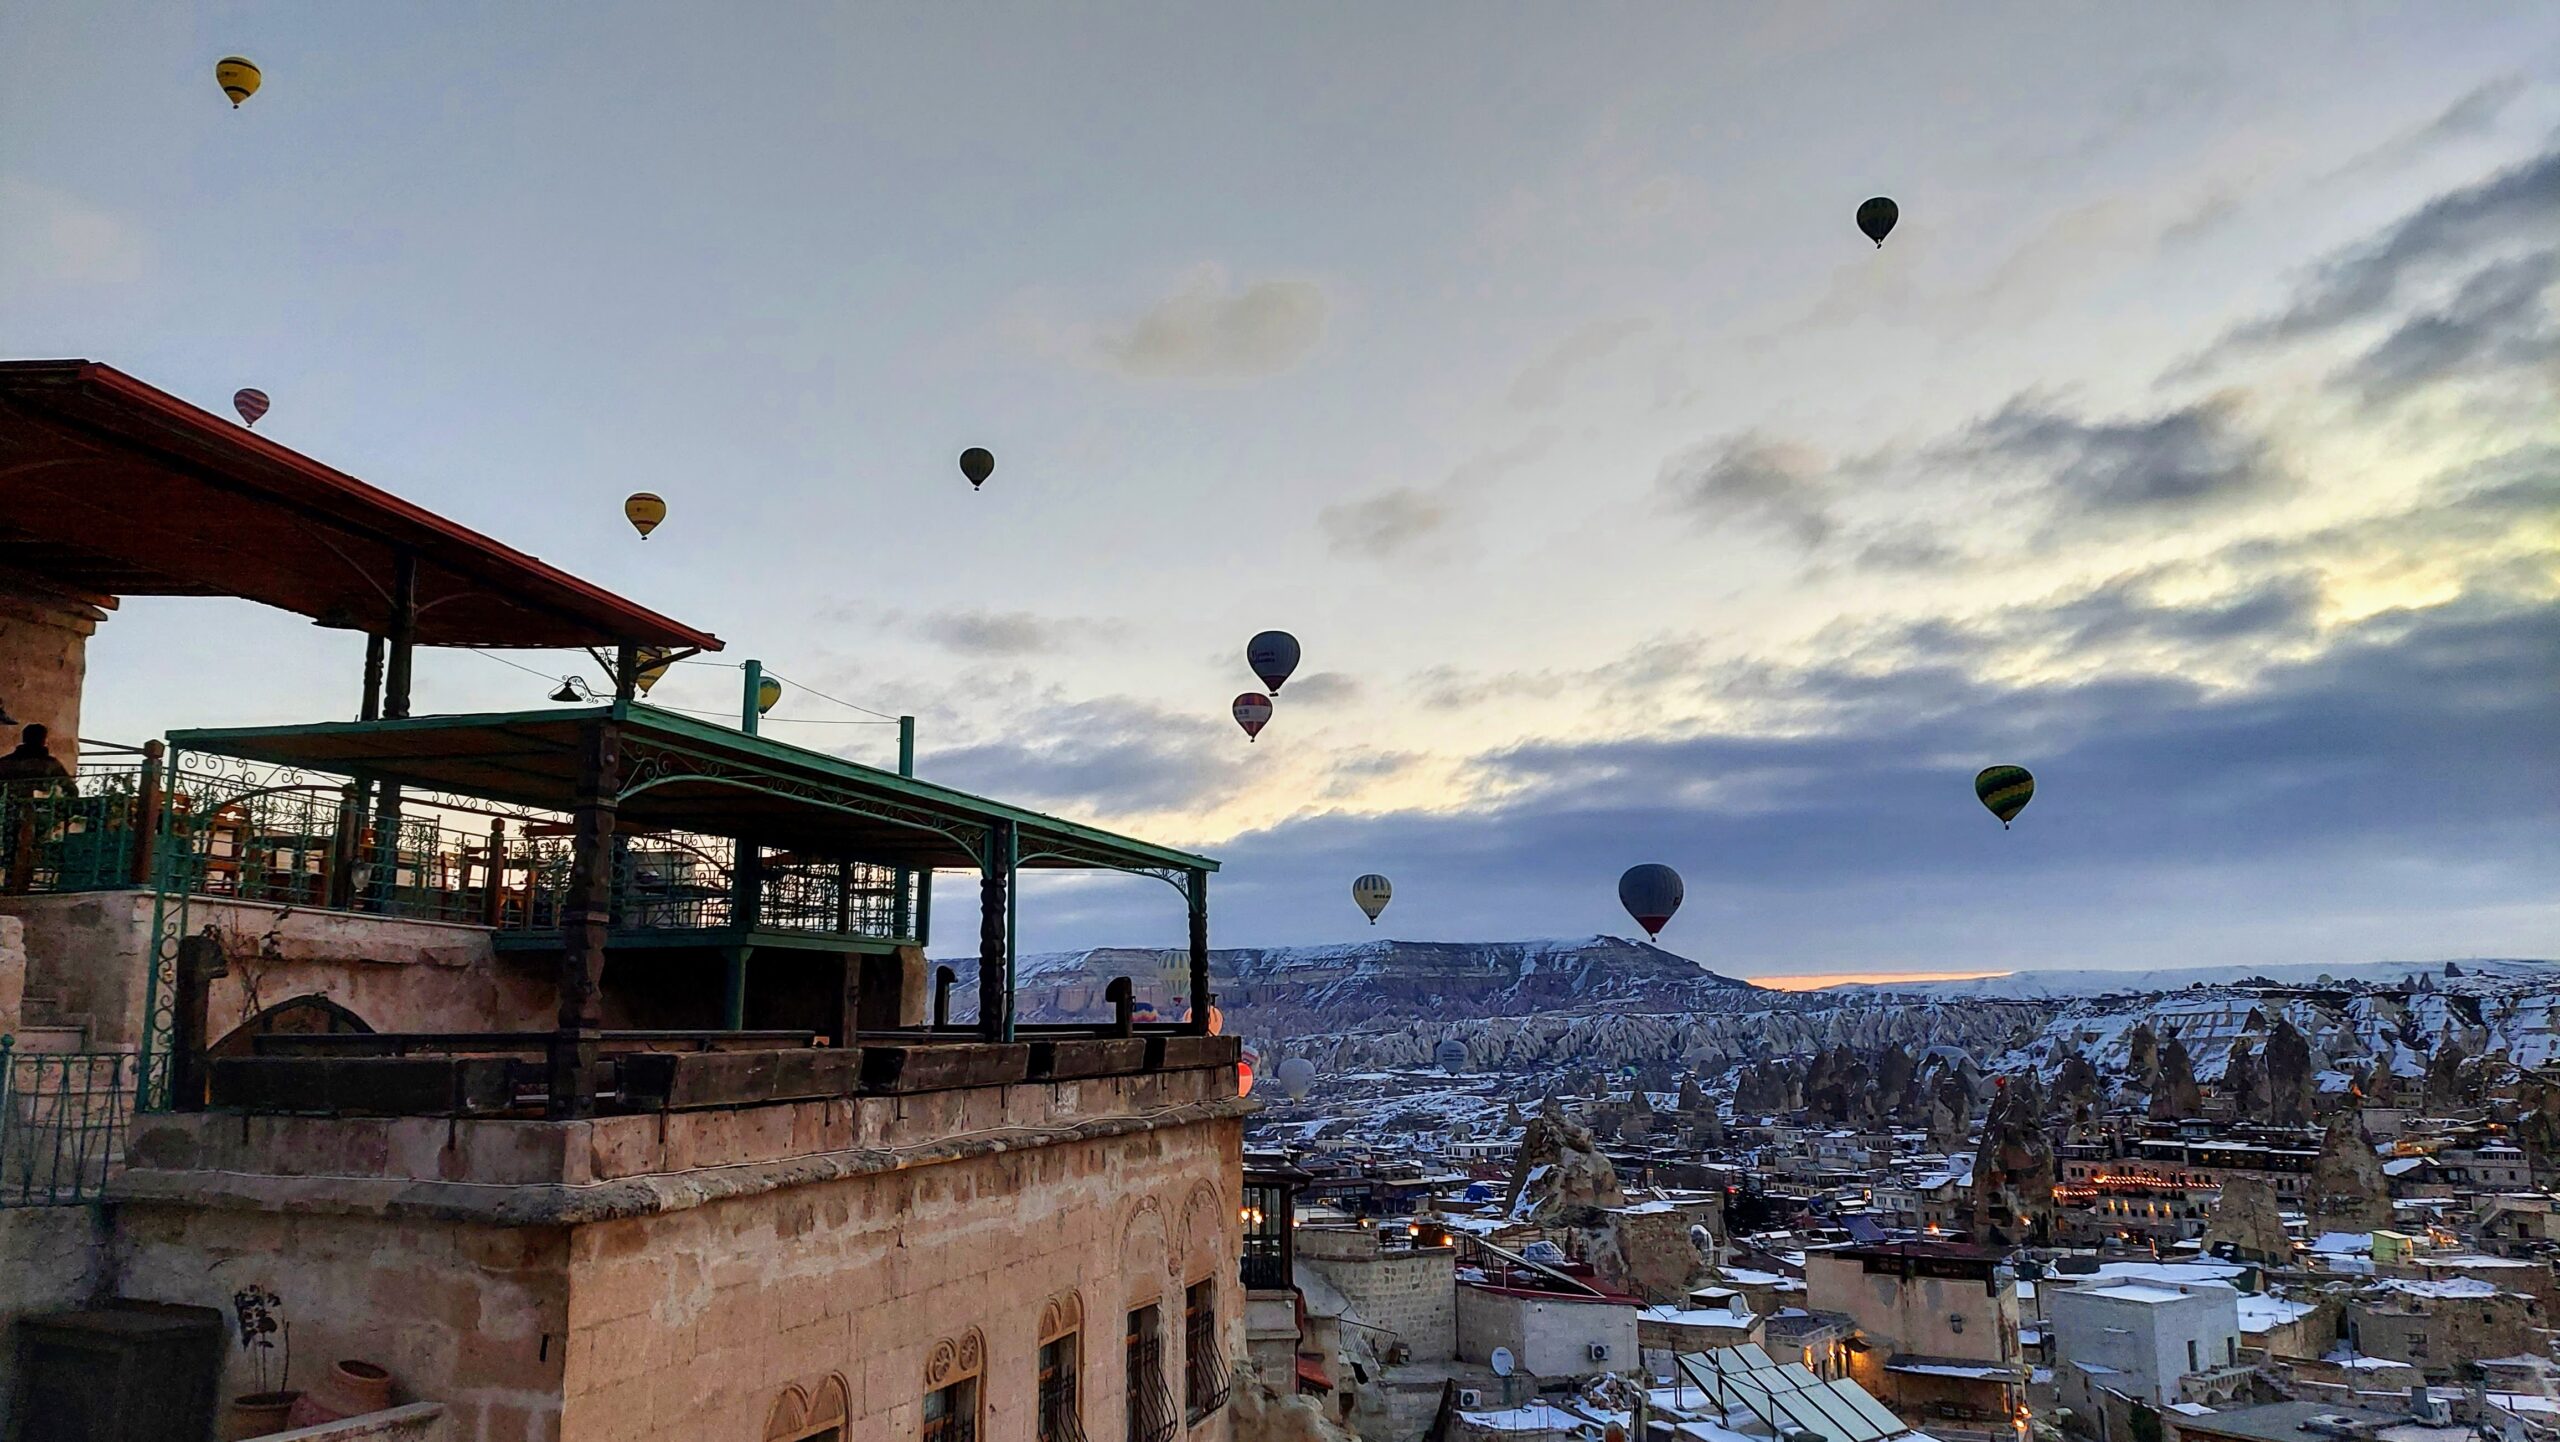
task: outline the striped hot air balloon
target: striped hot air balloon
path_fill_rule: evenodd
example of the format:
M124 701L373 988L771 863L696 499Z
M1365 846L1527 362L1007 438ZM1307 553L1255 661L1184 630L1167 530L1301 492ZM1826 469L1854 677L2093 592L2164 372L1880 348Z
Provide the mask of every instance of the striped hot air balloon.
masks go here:
M235 392L233 399L236 411L242 416L245 425L252 427L270 408L270 398L261 390L253 388L244 388Z
M1975 781L1976 793L1982 804L2000 819L2005 829L2029 802L2034 792L2034 777L2024 768L2012 765L1994 765L1979 772Z
M1356 878L1351 888L1355 902L1373 924L1392 898L1392 886L1389 878L1381 874L1371 873Z
M1274 709L1271 700L1261 693L1247 692L1237 696L1231 704L1231 711L1236 721L1248 736L1249 741L1258 738L1258 734L1272 717Z

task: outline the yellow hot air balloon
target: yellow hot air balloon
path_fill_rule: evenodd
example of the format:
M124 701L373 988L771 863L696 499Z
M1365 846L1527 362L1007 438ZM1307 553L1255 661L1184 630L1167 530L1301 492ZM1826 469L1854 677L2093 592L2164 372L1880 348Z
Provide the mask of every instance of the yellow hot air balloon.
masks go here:
M757 707L760 715L769 713L779 701L782 693L782 685L772 677L764 677L759 681L757 689Z
M639 668L635 676L635 685L639 695L646 696L670 668L673 663L669 652L663 648L641 648L638 654Z
M662 498L653 493L639 492L627 498L624 507L626 518L644 540L664 520L668 508Z
M261 72L255 64L243 57L230 56L217 61L216 72L217 83L236 108L259 89L261 82Z

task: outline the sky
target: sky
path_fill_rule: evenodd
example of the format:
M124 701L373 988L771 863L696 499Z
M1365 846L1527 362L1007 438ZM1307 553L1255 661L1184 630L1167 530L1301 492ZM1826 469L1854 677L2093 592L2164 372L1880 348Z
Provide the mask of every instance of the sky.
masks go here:
M1664 945L1734 975L2560 955L2560 9L2549 6L1470 5L167 5L102 2L0 11L0 356L100 359L216 411L244 384L274 397L260 432L714 632L790 684L768 734L883 763L893 736L859 708L918 717L920 775L1216 855L1212 940L1228 945L1626 933L1616 875L1660 860L1688 882ZM132 598L93 641L85 732L105 738L353 714L361 642L243 602ZM1023 947L1179 944L1180 900L1148 879L1064 877L1026 886ZM536 705L578 657L441 653L420 662L422 711ZM1228 719L1249 636L1294 632L1306 656L1258 743ZM2030 766L2037 798L2005 833L1969 791L1989 763ZM737 670L679 666L652 700L734 713ZM263 67L265 88L235 112L211 74L233 52ZM633 490L665 496L670 518L643 544L619 519ZM1371 870L1397 887L1375 932L1347 894ZM1902 207L1881 250L1850 219L1875 193ZM998 468L972 493L954 459L977 444Z

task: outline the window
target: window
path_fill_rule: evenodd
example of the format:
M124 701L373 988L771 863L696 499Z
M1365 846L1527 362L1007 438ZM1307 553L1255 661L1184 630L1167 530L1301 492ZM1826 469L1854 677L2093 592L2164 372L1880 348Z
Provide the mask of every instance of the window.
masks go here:
M1125 1346L1127 1442L1168 1442L1179 1426L1165 1383L1158 1307L1150 1305L1128 1312Z
M1079 1335L1072 1332L1041 1345L1038 1355L1038 1437L1041 1442L1086 1442L1080 1424L1078 1387Z
M2200 1347L2198 1341L2191 1338L2186 1341L2187 1357L2187 1369L2191 1374L2202 1370L2200 1359Z
M2226 1366L2237 1365L2237 1338L2233 1336L2226 1336L2225 1342Z
M978 1378L967 1377L926 1394L921 1435L922 1442L975 1442L978 1393Z
M1186 1290L1185 1321L1186 1396L1189 1422L1196 1423L1225 1404L1229 1397L1230 1381L1221 1352L1216 1316L1214 1282L1205 1280L1193 1284Z

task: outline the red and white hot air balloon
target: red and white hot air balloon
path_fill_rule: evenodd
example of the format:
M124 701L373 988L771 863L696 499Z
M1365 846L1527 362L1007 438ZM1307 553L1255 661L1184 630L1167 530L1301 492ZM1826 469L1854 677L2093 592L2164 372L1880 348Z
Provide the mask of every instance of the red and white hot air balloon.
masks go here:
M233 399L235 408L248 426L252 427L270 408L269 398L263 391L253 388L244 388L235 392Z
M1251 741L1257 737L1259 732L1272 717L1274 709L1270 698L1260 693L1248 692L1236 696L1231 707L1232 715Z

